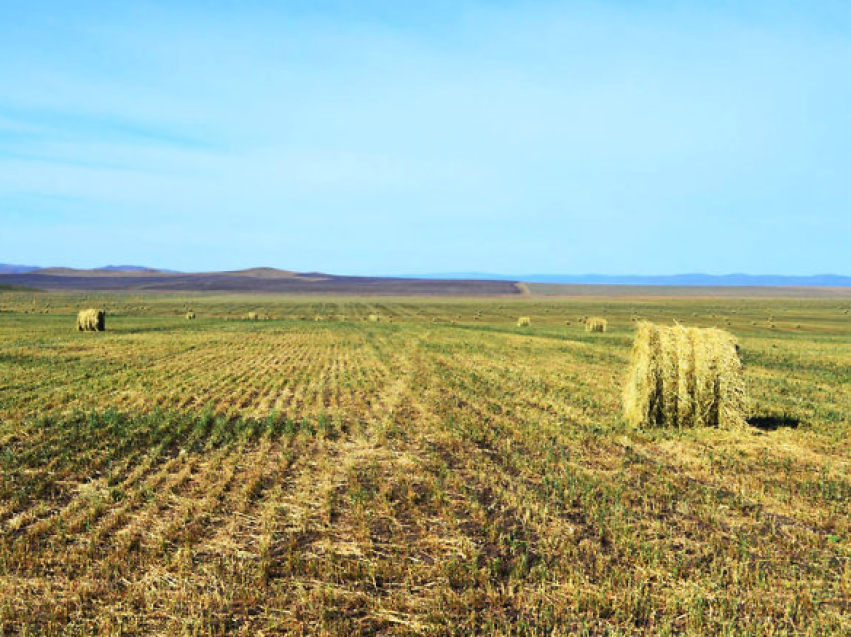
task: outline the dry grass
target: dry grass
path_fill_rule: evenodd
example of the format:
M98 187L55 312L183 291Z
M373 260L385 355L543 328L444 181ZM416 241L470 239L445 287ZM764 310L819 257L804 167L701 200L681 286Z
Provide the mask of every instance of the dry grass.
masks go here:
M843 635L848 627L851 477L851 341L839 303L738 302L732 309L713 302L560 301L484 302L448 301L191 297L192 306L204 321L184 321L187 298L50 296L50 315L39 296L0 296L0 374L0 634L7 635L359 635ZM711 315L732 317L742 349L754 423L746 428L629 428L621 417L621 383L634 338L633 315L665 322L695 313L709 326ZM67 333L75 308L97 304L110 312L110 330L93 340ZM605 335L564 329L563 317L601 314L610 320ZM225 321L258 306L291 318L259 322ZM378 313L395 320L379 329L363 320ZM349 322L296 320L317 315L354 317ZM513 324L517 315L529 316L534 325L519 331ZM778 329L765 327L770 314Z
M624 393L624 416L631 426L665 426L680 427L703 426L741 427L745 426L745 390L742 365L737 341L731 334L715 328L687 328L680 325L668 327L641 321L638 326Z

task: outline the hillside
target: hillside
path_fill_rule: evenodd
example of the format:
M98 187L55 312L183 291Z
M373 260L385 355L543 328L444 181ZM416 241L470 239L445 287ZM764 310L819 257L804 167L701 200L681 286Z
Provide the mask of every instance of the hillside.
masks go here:
M255 268L237 271L198 273L182 273L153 270L78 270L66 268L47 268L24 273L0 274L0 285L24 286L47 290L100 291L250 292L292 294L379 295L455 295L470 296L493 295L518 295L524 292L512 281L452 280L341 276L318 273L299 273L271 268Z

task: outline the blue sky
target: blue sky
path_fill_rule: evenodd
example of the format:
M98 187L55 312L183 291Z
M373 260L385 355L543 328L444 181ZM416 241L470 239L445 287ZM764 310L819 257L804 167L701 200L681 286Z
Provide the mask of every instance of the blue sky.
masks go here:
M370 2L126 2L0 2L0 262L91 267L112 263L134 263L185 270L233 269L260 265L348 274L394 274L449 271L666 274L679 272L808 274L851 271L851 4L841 2L510 2L506 1Z

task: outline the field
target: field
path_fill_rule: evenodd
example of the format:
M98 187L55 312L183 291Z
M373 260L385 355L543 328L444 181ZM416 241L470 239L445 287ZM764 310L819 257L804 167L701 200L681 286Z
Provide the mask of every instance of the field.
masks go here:
M851 629L851 299L629 298L445 300L0 292L0 635L271 635L275 634L364 635L842 635ZM637 318L729 329L740 338L751 402L748 430L630 430L620 419L620 393ZM106 333L74 332L77 308L107 307ZM586 315L607 317L610 331L589 335L579 320ZM518 316L530 316L530 327L516 327ZM250 310L266 320L244 320Z

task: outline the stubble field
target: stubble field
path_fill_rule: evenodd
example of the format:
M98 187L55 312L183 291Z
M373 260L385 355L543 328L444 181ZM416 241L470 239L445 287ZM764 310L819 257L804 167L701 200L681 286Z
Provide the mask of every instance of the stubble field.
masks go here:
M115 634L522 635L801 635L847 634L851 626L851 300L712 299L306 300L267 297L98 296L0 292L0 634L63 635ZM746 431L628 429L620 417L620 394L637 318L729 329L742 343L752 422ZM74 332L76 309L107 307L106 333ZM610 331L589 335L579 322L583 316L606 316ZM518 316L530 316L531 327L517 328ZM243 320L250 310L269 320Z

